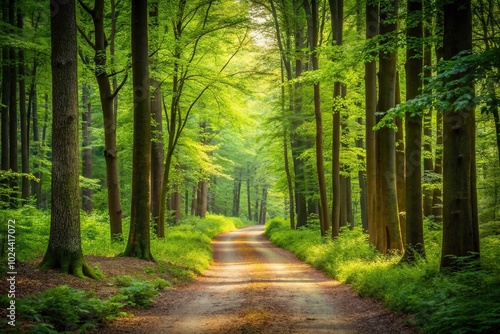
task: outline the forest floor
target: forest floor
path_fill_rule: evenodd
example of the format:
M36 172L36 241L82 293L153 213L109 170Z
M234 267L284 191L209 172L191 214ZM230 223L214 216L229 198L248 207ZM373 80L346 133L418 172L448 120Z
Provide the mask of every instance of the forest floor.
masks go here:
M117 319L94 332L99 333L245 333L356 333L412 334L418 331L405 325L405 317L391 312L373 300L361 297L348 286L330 278L321 272L300 261L292 254L271 244L264 235L263 226L254 226L220 235L213 241L214 263L203 275L193 282L162 291L156 299L153 307L146 309L133 309L134 317ZM20 298L54 286L65 284L82 290L93 290L98 297L107 298L120 288L113 284L113 277L127 275L147 279L156 274L156 264L129 258L106 258L88 256L86 262L99 268L107 278L100 281L79 279L51 271L40 271L35 268L36 263L19 264L15 297ZM150 267L146 272L144 266Z

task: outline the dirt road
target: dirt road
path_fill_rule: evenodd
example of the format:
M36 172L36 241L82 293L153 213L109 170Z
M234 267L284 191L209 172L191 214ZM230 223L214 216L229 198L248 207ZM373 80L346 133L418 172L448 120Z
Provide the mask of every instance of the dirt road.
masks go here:
M262 226L253 226L216 237L213 243L215 263L195 283L163 293L154 308L142 311L131 319L119 320L101 331L105 333L292 333L415 333L410 329L404 326L401 318L385 310L378 304L370 300L361 298L347 286L332 280L320 272L298 260L290 253L274 246L264 236Z

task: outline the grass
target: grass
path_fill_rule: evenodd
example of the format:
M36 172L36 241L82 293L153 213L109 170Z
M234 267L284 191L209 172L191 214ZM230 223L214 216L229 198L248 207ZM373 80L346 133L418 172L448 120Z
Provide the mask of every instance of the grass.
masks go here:
M412 315L412 324L420 328L426 333L498 333L500 328L500 269L498 261L500 257L500 236L490 232L481 241L481 270L466 270L449 275L445 275L439 272L441 231L426 231L426 243L427 261L422 260L414 265L399 264L400 256L382 256L370 245L365 234L358 228L352 230L344 229L336 240L321 237L318 229L314 227L297 230L290 230L288 222L281 219L274 219L266 224L266 233L272 242L295 253L302 260L324 271L332 277L349 284L362 295L374 298L382 302L390 309Z

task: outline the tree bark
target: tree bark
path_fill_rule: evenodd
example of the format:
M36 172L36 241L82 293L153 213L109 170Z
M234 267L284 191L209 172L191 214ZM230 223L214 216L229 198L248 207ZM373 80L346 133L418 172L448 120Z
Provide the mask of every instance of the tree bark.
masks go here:
M52 123L52 188L50 236L47 250L39 267L49 269L59 269L63 272L73 274L80 277L86 276L96 278L94 273L84 260L81 246L80 227L79 171L78 100L77 51L75 0L71 0L57 6L58 13L51 15L51 50L53 118Z
M377 66L375 58L370 61L365 63L365 114L366 124L365 128L366 134L366 169L367 191L367 203L369 240L373 245L377 245L377 221L376 217L377 183L376 145L377 137L373 128L376 124L377 96ZM379 11L378 4L373 4L368 2L366 6L366 39L370 40L378 35L379 27L378 21L379 17ZM377 56L374 53L373 57Z
M424 174L424 180L429 180L433 179L431 176L434 170L432 154L432 108L429 108L423 111L423 129L424 135L423 146ZM432 210L433 184L428 184L423 191L423 210L424 216L431 216ZM424 78L429 79L432 75L430 68L432 64L431 55L431 46L429 42L424 45L423 59L424 63ZM431 38L430 33L424 25L424 38ZM426 25L431 23L429 21Z
M10 164L9 167L12 172L17 173L18 171L18 126L17 103L17 72L15 63L17 58L16 54L16 50L14 47L10 47L9 51L10 65L10 87L9 110L9 160ZM18 177L10 177L10 208L17 208L18 204ZM15 0L9 0L9 23L13 28L15 25L15 12L16 8L15 4Z
M471 107L456 111L448 111L444 114L443 135L443 238L441 264L441 270L458 269L467 262L456 258L458 257L469 257L474 260L479 258L479 236L477 214L477 201L475 167L475 109ZM456 1L444 5L444 36L443 47L445 60L449 60L461 51L472 49L472 17L470 0ZM465 74L458 74L451 79L459 79ZM472 95L474 91L472 85L468 86Z
M362 227L364 231L368 232L368 222L367 199L367 185L366 176L367 172L360 169L358 172L358 179L360 190L360 203L361 211ZM365 146L362 138L358 138L355 142L357 148L365 148ZM356 120L360 125L364 125L361 117ZM364 162L364 158L362 155L358 155L358 159L362 162Z
M150 247L150 196L149 179L151 163L151 128L149 71L148 48L148 6L147 1L137 0L132 0L131 29L132 60L134 114L132 189L130 231L127 245L123 255L147 260L154 261Z
M379 139L377 157L377 176L378 200L380 209L377 223L379 234L381 240L377 239L377 249L384 254L389 252L402 250L402 244L398 213L397 201L396 178L395 143L395 133L393 129L389 127L384 127L379 130ZM381 116L395 106L396 70L397 55L395 51L379 54L379 94L378 109ZM392 43L389 36L397 30L397 16L398 0L392 0L381 6L380 17L380 33L383 37L382 44Z
M406 234L406 215L405 172L405 147L403 125L403 120L399 117L395 119L397 129L396 136L396 181L398 204L398 217L399 215L401 233L403 245L405 244ZM400 85L399 72L396 73L396 87L395 104L398 105L401 103L401 98Z
M10 73L9 64L10 66L9 49L3 46L2 51L2 98L0 107L1 111L1 169L6 171L10 168L9 139L9 109L10 101L9 103L10 95ZM4 23L8 23L8 17L9 13L8 0L2 0L2 20ZM2 194L2 202L8 203L9 199L7 194ZM2 180L3 187L8 188L8 180Z
M156 80L151 79L151 86L153 89L153 93L151 97L151 117L153 122L151 148L151 214L153 223L155 226L155 230L159 230L157 225L159 224L161 190L163 181L164 144L163 128L162 124L163 120L162 115L162 96L159 84ZM163 225L166 222L162 222Z
M20 48L18 52L19 63L18 67L19 69L19 101L20 119L21 141L21 169L22 173L27 174L29 173L29 144L28 123L26 103L26 88L25 57L23 48ZM21 199L23 200L22 205L30 197L30 180L24 175L21 180ZM23 30L23 18L21 10L18 7L17 12L17 25L19 29Z
M84 83L82 87L82 105L83 109L82 116L82 139L83 137L82 146L82 173L83 177L88 178L92 178L92 161L91 132L90 128L91 124L91 103L89 99L90 87L89 85ZM87 212L91 212L93 207L92 198L92 189L83 188L82 193L82 209Z
M113 99L117 91L112 92L109 78L106 69L107 58L106 56L107 42L104 29L104 0L95 0L94 6L93 10L87 9L92 17L94 23L95 39L93 47L95 51L94 61L95 63L95 76L98 84L103 115L104 127L104 143L105 141L104 155L106 163L106 178L108 194L108 212L110 219L110 232L111 240L122 240L122 210L120 197L116 139L116 121L114 113Z
M405 154L406 164L406 227L406 234L405 253L402 261L412 263L421 257L425 257L424 238L423 232L422 171L421 160L422 162L422 116L416 114L413 116L407 114L405 119L406 137L406 150ZM421 94L422 84L421 76L423 69L423 62L422 58L423 46L422 40L423 34L423 27L422 23L423 11L423 7L422 0L412 0L407 3L407 14L411 21L417 23L409 27L407 33L406 72L406 99L410 100Z

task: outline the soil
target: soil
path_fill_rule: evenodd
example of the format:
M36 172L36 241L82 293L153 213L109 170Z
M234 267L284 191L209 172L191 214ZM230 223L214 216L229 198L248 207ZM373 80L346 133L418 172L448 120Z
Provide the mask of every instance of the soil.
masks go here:
M93 333L247 333L355 333L412 334L418 332L407 325L405 317L389 311L373 300L361 297L348 286L330 278L321 272L300 261L292 254L271 244L264 235L262 226L253 226L218 236L213 242L214 264L194 282L162 291L153 308L133 310L134 318L119 318L99 329ZM80 289L93 290L99 297L107 297L119 288L113 285L112 276L129 275L145 279L158 274L155 264L135 259L121 258L86 257L89 264L98 266L107 278L101 281L85 280L66 276L53 271L42 271L35 269L34 264L19 264L16 288L17 299L55 285L66 284ZM5 291L5 282L0 282L0 288Z

